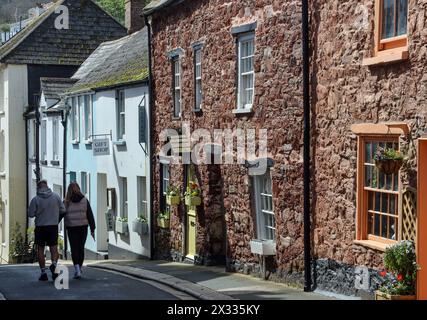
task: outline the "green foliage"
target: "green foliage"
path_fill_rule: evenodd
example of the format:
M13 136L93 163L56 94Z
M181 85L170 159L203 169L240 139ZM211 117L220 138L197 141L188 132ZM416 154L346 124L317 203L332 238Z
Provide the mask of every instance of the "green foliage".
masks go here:
M58 236L58 250L61 251L64 249L64 239L60 236Z
M174 186L168 186L167 190L166 192L168 196L178 196L180 193L180 191L178 187Z
M0 27L0 32L7 32L11 29L10 28L9 24L1 24Z
M105 10L123 24L124 24L125 18L125 0L97 0L97 3Z
M160 219L169 220L170 218L170 212L163 212L158 215L158 219Z
M376 160L403 160L404 157L403 156L400 152L400 151L390 148L385 148L387 149L382 148L378 148L374 158Z
M13 258L21 258L26 255L28 251L28 247L25 242L25 239L21 231L21 227L19 223L16 223L11 232L10 249L10 256Z
M194 196L192 197L200 196L201 192L199 186L196 182L193 182L191 181L188 186L184 195L187 196Z
M127 223L128 222L128 218L126 217L119 217L118 216L117 221L122 222L126 222Z
M386 269L382 275L386 276L389 272L389 276L380 290L386 293L394 295L415 295L415 288L417 271L418 267L416 261L415 243L411 241L401 241L394 245L387 248L384 257L384 265Z
M143 215L139 215L141 216L138 216L136 220L141 223L147 223L147 218Z

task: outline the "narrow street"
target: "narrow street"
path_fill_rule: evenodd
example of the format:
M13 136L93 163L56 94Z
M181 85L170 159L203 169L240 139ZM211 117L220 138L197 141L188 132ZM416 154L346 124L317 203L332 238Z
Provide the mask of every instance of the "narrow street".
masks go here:
M6 265L0 267L0 299L3 295L6 300L72 300L76 299L81 300L189 300L194 299L189 296L169 288L169 287L156 283L97 269L85 268L83 278L79 280L70 279L68 290L57 290L54 285L48 272L50 282L38 282L39 268L33 265ZM72 267L68 267L70 276L72 276Z

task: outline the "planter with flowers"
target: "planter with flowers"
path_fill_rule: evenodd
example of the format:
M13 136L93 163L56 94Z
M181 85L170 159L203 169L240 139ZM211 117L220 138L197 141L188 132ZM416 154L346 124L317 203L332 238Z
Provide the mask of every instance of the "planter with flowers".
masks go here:
M157 224L160 228L165 229L169 229L170 227L170 213L168 212L163 212L165 213L160 213L157 218Z
M129 232L128 222L128 218L126 217L118 217L116 221L115 228L116 226L116 232L122 234L128 234Z
M168 205L179 205L181 201L179 190L179 188L171 186L169 186L167 190L166 197L166 201Z
M404 158L400 151L390 148L386 148L386 149L379 147L374 157L375 164L379 171L385 174L397 174L402 166Z
M396 244L387 248L384 257L384 266L387 269L379 273L385 280L382 286L375 293L375 300L416 300L416 281L417 269L415 245L413 241L401 241Z
M193 182L190 182L184 195L185 197L185 204L188 206L199 206L201 203L201 196L200 198L201 193L200 189L197 183Z
M136 218L137 219L132 222L132 231L135 232L140 235L146 235L148 232L148 223L146 217L142 215Z

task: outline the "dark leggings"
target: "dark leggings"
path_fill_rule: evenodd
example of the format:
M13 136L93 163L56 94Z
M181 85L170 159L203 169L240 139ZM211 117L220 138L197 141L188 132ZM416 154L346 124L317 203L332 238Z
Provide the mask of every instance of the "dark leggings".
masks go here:
M82 266L84 261L85 244L86 242L88 231L88 226L80 226L76 227L67 227L68 236L71 248L71 252L73 263L74 265L78 265Z

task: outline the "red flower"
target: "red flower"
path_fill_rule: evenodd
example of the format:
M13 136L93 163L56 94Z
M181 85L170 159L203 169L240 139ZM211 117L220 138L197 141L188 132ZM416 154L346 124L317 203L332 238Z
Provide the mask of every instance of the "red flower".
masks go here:
M403 275L402 274L398 274L397 276L397 280L399 281L403 281Z
M387 273L385 270L380 272L379 271L379 275L382 277L385 277Z

